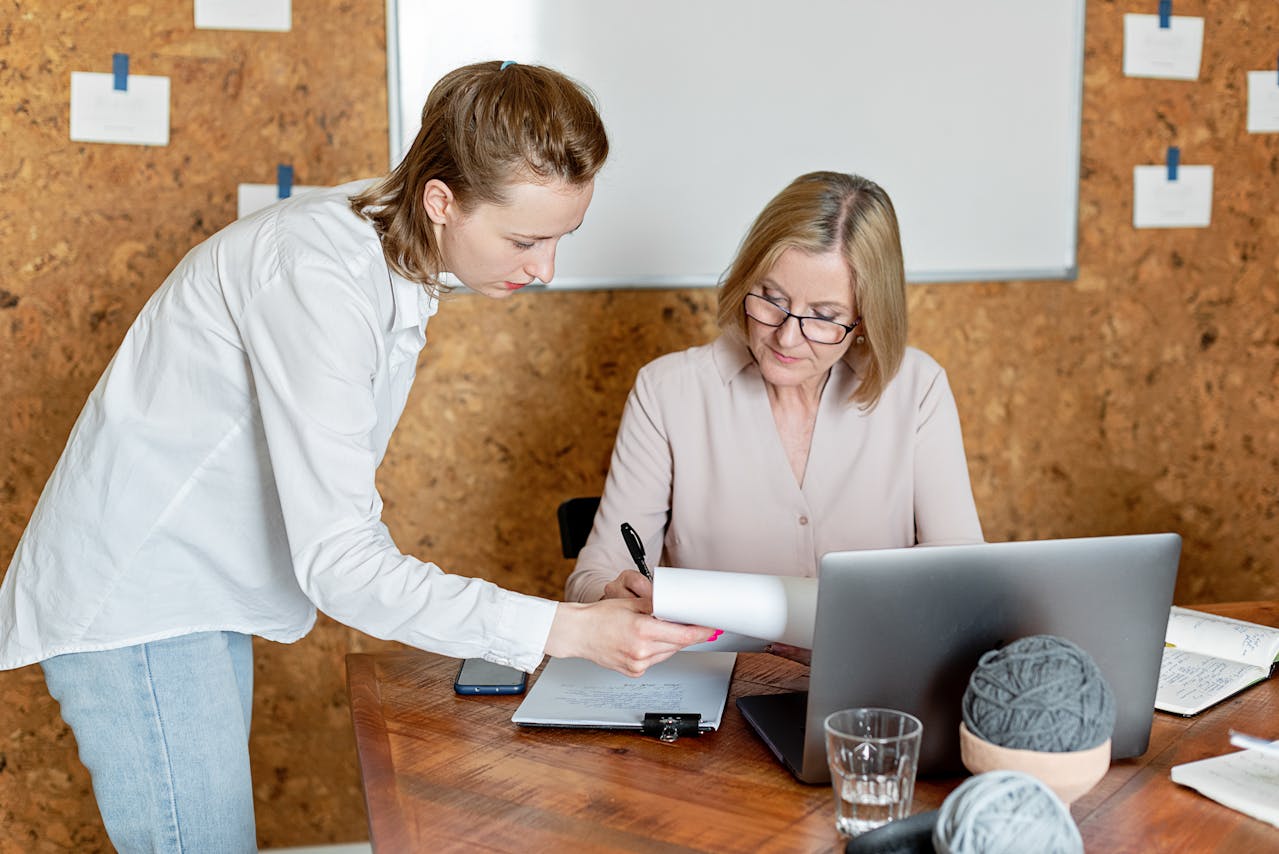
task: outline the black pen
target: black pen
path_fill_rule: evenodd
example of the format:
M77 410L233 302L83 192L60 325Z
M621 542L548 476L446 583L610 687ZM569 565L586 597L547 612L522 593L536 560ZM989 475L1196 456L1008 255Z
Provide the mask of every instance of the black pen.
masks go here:
M645 562L645 550L641 540L631 525L624 522L620 527L622 535L631 556L638 569L645 578L652 582L653 577Z

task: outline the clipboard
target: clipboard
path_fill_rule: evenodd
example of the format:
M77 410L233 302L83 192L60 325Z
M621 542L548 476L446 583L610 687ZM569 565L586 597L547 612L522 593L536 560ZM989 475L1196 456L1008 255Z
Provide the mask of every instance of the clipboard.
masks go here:
M735 652L682 652L648 669L642 677L628 677L581 659L550 659L533 683L511 720L522 726L634 730L666 741L719 729L736 660Z

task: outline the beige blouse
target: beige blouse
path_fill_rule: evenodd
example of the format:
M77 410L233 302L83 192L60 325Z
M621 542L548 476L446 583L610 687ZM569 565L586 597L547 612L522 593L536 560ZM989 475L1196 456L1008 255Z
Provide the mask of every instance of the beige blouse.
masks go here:
M660 357L641 369L624 409L600 506L591 533L566 584L567 599L581 601L599 600L606 584L624 570L634 568L618 528L628 521L644 540L650 566L660 565L815 577L820 556L831 551L981 541L983 537L972 494L956 406L943 369L924 352L908 347L901 368L874 409L868 412L848 400L859 382L848 362L837 362L823 391L803 486L798 485L777 433L762 376L745 345L723 335L713 343Z

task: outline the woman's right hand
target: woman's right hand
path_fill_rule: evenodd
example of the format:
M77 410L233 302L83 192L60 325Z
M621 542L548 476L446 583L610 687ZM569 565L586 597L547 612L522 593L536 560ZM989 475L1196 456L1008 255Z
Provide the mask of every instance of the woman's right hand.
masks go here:
M638 571L634 570L627 570L622 572L612 581L605 585L602 599L651 599L653 592L652 582Z
M651 600L630 598L626 599L605 599L591 604L559 602L544 651L553 657L580 657L628 676L640 676L650 667L666 659L686 646L719 636L710 628L663 621L651 616Z

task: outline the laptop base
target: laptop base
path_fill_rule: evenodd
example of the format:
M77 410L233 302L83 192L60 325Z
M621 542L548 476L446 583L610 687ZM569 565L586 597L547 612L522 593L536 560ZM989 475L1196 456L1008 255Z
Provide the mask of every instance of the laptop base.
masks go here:
M736 701L736 706L750 726L775 756L799 781L816 785L824 781L806 781L801 776L804 748L808 698L808 692L787 692L740 697Z

